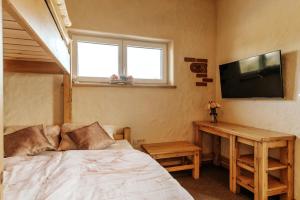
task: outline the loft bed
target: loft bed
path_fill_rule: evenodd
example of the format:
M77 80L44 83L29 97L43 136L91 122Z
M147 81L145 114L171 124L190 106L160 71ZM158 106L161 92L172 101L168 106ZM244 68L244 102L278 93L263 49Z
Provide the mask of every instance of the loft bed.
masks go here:
M3 29L4 63L4 69L7 71L26 72L45 73L57 74L70 73L70 56L68 46L70 42L65 27L70 25L64 3L62 0L49 0L45 1L27 0L3 0Z
M64 89L64 122L71 122L71 69L69 47L71 42L68 36L66 27L71 25L67 12L64 0L3 0L3 14L2 18L3 22L3 47L4 71L11 72L32 73L55 74L64 74L64 81L63 85Z

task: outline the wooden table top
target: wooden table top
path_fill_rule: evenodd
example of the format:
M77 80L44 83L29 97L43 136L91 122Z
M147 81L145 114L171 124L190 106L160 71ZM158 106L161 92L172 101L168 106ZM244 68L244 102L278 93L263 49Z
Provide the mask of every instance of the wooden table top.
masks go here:
M226 133L251 140L258 141L266 141L285 140L295 140L295 135L284 133L273 131L262 129L250 127L234 124L224 122L210 123L212 122L202 121L195 121L194 124L197 124L200 128L201 130L201 127L223 132L224 133Z
M189 142L183 141L178 141L176 142L165 142L161 143L143 144L142 146L146 152L150 154L151 155L155 155L171 153L179 153L184 152L197 151L201 148Z

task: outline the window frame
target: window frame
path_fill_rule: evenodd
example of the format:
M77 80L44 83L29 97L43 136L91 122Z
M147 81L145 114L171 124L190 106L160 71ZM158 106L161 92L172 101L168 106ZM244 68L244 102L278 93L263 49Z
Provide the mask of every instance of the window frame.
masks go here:
M134 47L154 49L162 49L161 64L161 79L138 79L134 78L134 83L139 84L168 84L168 77L169 79L168 70L168 58L169 60L168 51L168 43L163 41L147 40L141 40L118 38L113 37L91 36L73 35L72 40L73 38L72 53L73 70L72 74L76 82L90 82L107 83L110 81L110 77L83 77L78 75L78 42L83 42L99 44L116 45L120 46L118 51L119 55L118 60L119 58L118 67L118 76L123 75L127 75L127 47Z
M117 45L119 46L118 53L118 60L119 58L118 67L118 72L119 74L123 71L122 66L122 59L123 61L122 55L123 57L122 50L122 40L119 39L107 38L93 37L87 36L73 36L73 51L74 55L72 59L73 61L73 77L74 77L76 81L83 82L108 82L110 79L110 77L89 77L79 76L78 74L79 70L78 63L78 42L83 42L95 44L110 45Z
M161 79L138 79L134 78L134 81L137 83L143 83L147 84L148 83L167 84L167 44L165 43L151 42L142 41L128 40L124 40L123 43L123 59L124 73L127 75L131 75L126 73L128 68L127 63L127 47L134 47L148 49L158 49L162 50L161 57L161 70L160 68L161 75Z

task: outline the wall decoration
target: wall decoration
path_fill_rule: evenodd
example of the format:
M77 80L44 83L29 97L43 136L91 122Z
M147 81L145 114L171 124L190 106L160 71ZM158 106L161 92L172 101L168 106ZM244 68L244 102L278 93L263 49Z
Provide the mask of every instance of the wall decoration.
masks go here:
M213 79L207 77L208 70L207 69L208 59L195 58L191 57L185 57L184 60L186 62L191 63L190 66L190 70L191 72L196 74L196 78L200 78L202 80L196 82L196 86L200 86L205 87L207 86L207 83L209 83L213 82Z

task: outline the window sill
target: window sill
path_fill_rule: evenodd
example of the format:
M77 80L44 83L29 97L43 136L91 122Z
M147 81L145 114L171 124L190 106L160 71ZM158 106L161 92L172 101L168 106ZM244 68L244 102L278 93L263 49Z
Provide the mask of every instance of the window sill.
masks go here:
M127 85L117 84L103 83L85 82L81 82L79 83L77 82L72 84L74 85L72 86L77 87L108 87L125 88L161 88L172 89L176 89L177 87L176 85L158 84L139 84Z

